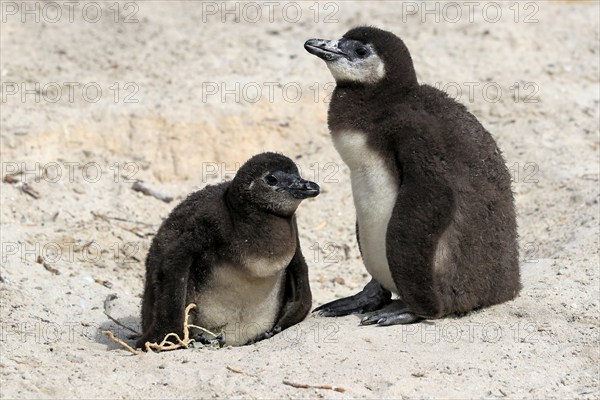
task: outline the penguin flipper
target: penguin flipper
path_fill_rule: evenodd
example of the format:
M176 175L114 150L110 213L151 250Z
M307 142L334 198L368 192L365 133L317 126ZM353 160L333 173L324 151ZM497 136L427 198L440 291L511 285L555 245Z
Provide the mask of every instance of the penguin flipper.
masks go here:
M175 333L182 336L188 281L193 258L193 253L187 249L191 239L183 235L181 239L172 244L161 254L154 254L157 259L148 260L148 264L157 266L150 273L151 281L147 286L147 290L151 290L153 302L151 306L152 320L136 342L136 347L144 348L146 342L161 342L168 333ZM150 295L145 293L145 297Z
M282 306L277 320L272 330L274 334L281 332L281 331L302 321L308 313L312 304L312 295L309 284L308 277L308 268L302 253L298 236L297 237L296 251L286 270L285 280L284 295L282 301ZM297 226L294 219L294 227Z
M409 324L420 320L421 318L415 315L406 305L402 300L397 299L383 308L368 315L361 320L360 325L370 325L377 324L381 326L386 326L400 324Z
M437 290L435 275L436 265L435 253L439 239L451 222L455 204L454 194L450 186L440 179L432 178L430 174L422 173L419 182L407 179L403 182L389 222L386 237L386 252L391 274L398 290L399 297L404 301L409 309L417 315L427 318L438 318L444 314L444 308Z
M377 310L391 302L391 293L380 285L374 278L363 288L362 291L352 296L336 300L322 305L314 309L313 312L318 312L318 314L327 317L343 316L351 314L368 312Z

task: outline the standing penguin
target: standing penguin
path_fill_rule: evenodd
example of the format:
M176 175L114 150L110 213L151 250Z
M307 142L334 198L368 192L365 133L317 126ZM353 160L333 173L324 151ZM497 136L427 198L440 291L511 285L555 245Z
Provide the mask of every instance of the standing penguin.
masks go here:
M413 322L422 318L437 318L454 313L461 313L513 299L520 289L516 216L510 176L501 153L492 137L466 108L436 88L418 83L410 54L403 41L390 32L371 27L359 27L349 31L339 40L310 39L305 44L305 50L325 60L336 82L328 113L328 124L335 147L351 172L352 189L357 218L357 238L365 266L373 278L359 294L322 305L314 310L327 317L372 312L362 319L361 324L393 325ZM391 293L399 295L399 299L391 300Z
M240 345L266 338L303 320L311 307L311 294L308 281L308 270L301 251L294 213L302 200L319 195L319 186L300 177L296 165L287 157L274 153L262 153L251 158L241 167L232 181L210 186L192 194L174 209L158 230L150 248L146 262L146 277L142 308L142 335L135 344L143 348L145 341L160 341L170 332L182 334L184 311L189 302L198 306L189 323L224 333L224 343L231 345Z

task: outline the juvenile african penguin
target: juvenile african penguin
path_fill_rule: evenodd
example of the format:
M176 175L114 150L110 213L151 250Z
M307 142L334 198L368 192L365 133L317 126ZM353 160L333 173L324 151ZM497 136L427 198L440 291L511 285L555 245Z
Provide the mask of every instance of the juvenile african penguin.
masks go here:
M510 176L501 153L492 137L471 113L440 90L418 83L409 52L402 40L389 32L372 27L359 27L349 31L339 40L310 39L305 44L305 50L325 60L336 82L328 113L328 124L335 147L350 170L353 195L357 218L357 238L366 268L373 278L359 294L322 305L314 310L325 317L372 312L362 319L361 324L393 325L413 322L423 318L437 318L454 313L461 313L513 299L521 289L518 259L517 226ZM392 300L391 293L397 294L400 299Z
M308 281L308 270L301 251L296 223L295 211L303 199L318 196L320 189L316 183L302 179L295 164L287 157L274 153L262 153L251 158L241 167L232 181L207 187L190 195L174 209L159 229L151 245L146 261L146 275L142 306L142 335L135 344L142 348L146 341L161 341L168 332L182 333L185 307L190 303L198 304L195 311L190 314L190 323L224 334L223 342L230 345L241 345L267 338L303 320L311 307L311 294Z

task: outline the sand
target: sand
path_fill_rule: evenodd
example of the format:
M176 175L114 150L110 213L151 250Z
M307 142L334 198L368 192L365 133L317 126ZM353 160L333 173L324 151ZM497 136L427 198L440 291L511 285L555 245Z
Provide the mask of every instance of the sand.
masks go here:
M599 242L599 5L592 1L546 1L513 3L333 2L250 3L192 2L80 2L76 4L3 1L0 30L1 126L0 136L2 173L28 184L28 195L18 183L1 183L0 332L1 398L505 398L597 398L599 394ZM358 315L332 319L312 316L281 334L255 345L217 350L195 349L134 356L107 340L100 331L109 328L123 339L129 334L104 315L104 300L114 293L110 314L132 329L138 329L145 256L153 235L170 210L190 192L231 177L237 166L259 151L276 150L288 155L300 165L304 176L322 185L322 195L303 203L298 211L302 247L309 266L314 306L358 291L369 280L356 245L349 172L333 148L326 124L327 99L334 83L323 62L303 51L303 41L312 37L336 38L357 24L371 24L397 33L409 46L420 81L446 89L470 109L497 140L513 173L519 224L523 291L514 301L465 315L406 326L360 327ZM130 189L136 179L173 198L168 204ZM292 387L283 381L308 385L329 385L343 390Z

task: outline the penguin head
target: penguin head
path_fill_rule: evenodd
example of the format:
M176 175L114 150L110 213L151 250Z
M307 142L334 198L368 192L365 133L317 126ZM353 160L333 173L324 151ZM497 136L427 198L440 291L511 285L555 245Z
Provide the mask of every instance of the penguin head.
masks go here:
M305 42L304 47L308 52L321 58L325 61L337 83L348 82L371 85L393 81L407 87L415 86L417 81L410 53L402 40L390 32L373 27L362 26L350 30L339 40L311 39Z
M321 192L318 184L301 178L295 163L287 157L276 153L267 152L256 155L251 158L240 168L232 182L232 194L240 200L237 204L247 204L254 208L258 208L282 216L292 216L303 199L317 196Z

